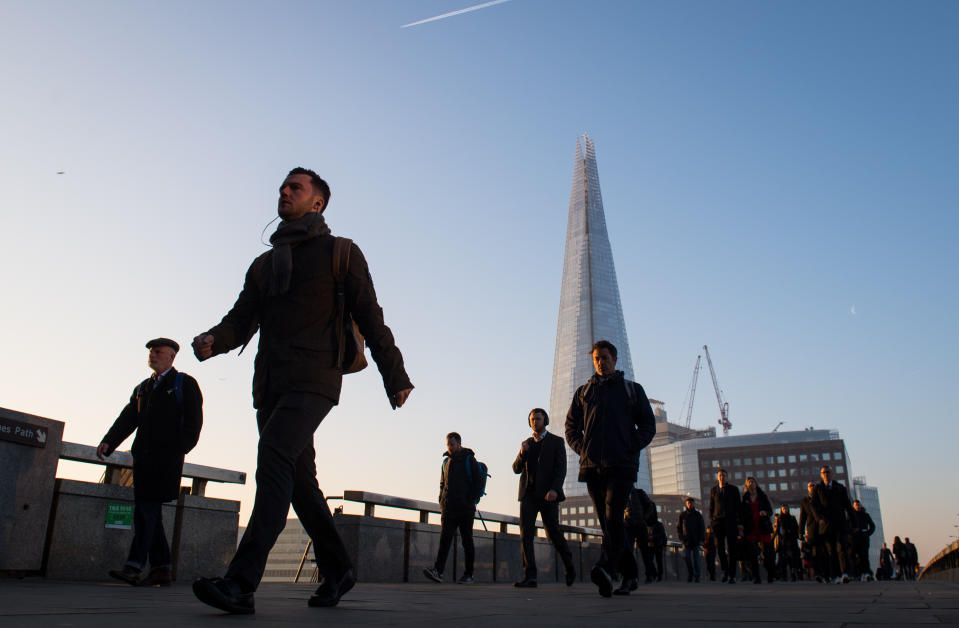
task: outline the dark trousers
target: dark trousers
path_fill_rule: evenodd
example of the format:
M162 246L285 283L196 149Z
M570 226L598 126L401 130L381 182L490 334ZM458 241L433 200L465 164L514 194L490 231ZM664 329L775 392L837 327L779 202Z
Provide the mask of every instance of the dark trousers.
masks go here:
M302 525L312 541L319 575L336 581L352 566L324 496L317 485L313 433L334 405L332 401L320 395L303 392L295 392L269 397L257 413L257 422L260 436L258 446L255 499L248 525L226 574L227 578L236 581L244 591L254 591L260 582L269 553L285 526L291 503Z
M704 548L704 560L707 572L711 580L715 580L715 572L716 552L715 545L710 538L710 542L708 546Z
M473 575L475 552L472 534L475 509L467 512L441 512L441 533L439 547L435 567L438 572L443 573L449 552L453 542L454 534L458 529L464 551L464 570L463 575Z
M861 576L865 574L873 575L869 560L869 537L864 534L860 533L854 535L852 540L854 561L857 576Z
M603 532L602 552L596 565L611 574L619 566L625 550L625 533L624 514L628 495L636 476L635 470L620 468L611 468L607 469L591 469L581 474L585 481Z
M126 564L140 570L144 569L148 559L152 569L171 566L171 557L162 522L162 502L156 501L136 501L134 507L133 523L134 527L134 536L129 552Z
M652 547L650 551L652 558L652 562L655 566L656 581L662 581L664 574L665 552L665 547Z
M744 544L748 561L752 575L754 581L761 581L761 576L759 562L759 557L761 552L763 559L763 565L766 571L768 582L772 582L775 577L775 555L772 542L766 543L756 540L745 539Z
M819 535L820 547L823 548L823 557L821 565L823 570L823 576L827 578L835 578L845 573L848 573L847 555L849 548L848 537L840 532L828 531Z
M737 550L738 542L738 526L734 523L728 523L724 520L711 521L711 527L714 541L720 564L725 576L732 578L736 577L736 563L738 559L738 554Z
M643 563L645 578L650 579L655 577L655 567L652 560L652 549L648 547L648 530L645 524L639 525L625 525L625 537L624 550L619 562L619 570L623 578L638 578L638 566L635 560L634 547L638 546Z
M559 528L559 506L557 501L549 502L544 500L527 497L520 502L520 532L522 547L522 555L525 578L534 580L538 577L535 559L534 540L537 536L535 524L538 513L541 517L548 537L561 559L567 572L572 568L572 555L566 539Z

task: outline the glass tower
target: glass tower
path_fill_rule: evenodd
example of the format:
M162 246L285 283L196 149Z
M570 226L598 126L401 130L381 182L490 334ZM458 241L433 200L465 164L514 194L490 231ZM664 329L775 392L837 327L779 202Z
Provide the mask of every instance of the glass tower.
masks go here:
M551 430L565 438L564 423L574 393L594 372L589 352L594 341L605 339L617 346L617 368L623 371L627 379L633 380L632 365L612 253L607 230L593 142L587 135L577 140L567 228L550 401ZM568 449L568 468L564 490L568 496L586 495L586 485L577 481L579 460L576 453ZM640 469L637 485L651 491L648 466L645 452L640 461Z

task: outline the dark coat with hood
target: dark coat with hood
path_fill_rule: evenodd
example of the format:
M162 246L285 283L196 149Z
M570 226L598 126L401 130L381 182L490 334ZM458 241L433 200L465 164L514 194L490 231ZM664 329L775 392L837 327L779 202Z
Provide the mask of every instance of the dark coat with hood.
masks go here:
M254 407L260 407L268 393L309 392L323 395L337 403L341 388L342 374L338 364L337 299L332 270L334 237L326 233L292 245L292 274L289 290L279 295L271 295L273 249L255 258L247 273L243 287L233 307L218 325L206 332L214 336L213 355L218 355L247 344L258 329L260 333L253 380ZM366 261L359 247L352 243L344 288L346 311L352 315L378 367L389 397L412 386L403 365L403 359L378 303Z
M444 459L441 471L439 501L442 513L458 515L471 513L482 496L479 479L483 472L472 450L467 448L462 448L454 454L444 453Z
M585 385L579 387L574 394L565 424L566 441L580 457L580 481L585 480L584 471L591 469L621 468L638 471L640 453L651 441L655 434L655 418L644 389L638 383L625 380L622 371L616 371L607 378L594 374Z
M566 450L563 439L547 431L541 442L539 452L535 465L534 485L530 486L529 475L530 461L527 454L521 450L514 461L512 466L514 473L520 474L518 496L519 501L528 498L543 501L550 490L557 491L557 502L565 500L563 485L567 471ZM524 441L532 447L535 439L531 436Z
M149 377L133 390L130 400L101 441L109 446L108 453L112 453L124 440L136 431L131 450L134 460L133 471L135 500L140 501L169 501L178 498L185 455L197 445L202 425L202 396L195 378L185 374L182 381L183 401L182 416L174 391L176 369L172 368L157 382L156 388Z

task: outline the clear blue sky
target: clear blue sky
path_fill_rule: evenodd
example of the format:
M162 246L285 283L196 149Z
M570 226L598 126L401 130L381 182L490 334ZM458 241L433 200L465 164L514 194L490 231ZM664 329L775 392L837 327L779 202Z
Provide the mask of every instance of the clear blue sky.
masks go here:
M145 339L165 334L186 343L228 311L275 209L276 187L295 164L317 169L333 186L328 222L364 247L383 306L417 387L407 408L392 412L374 368L348 378L342 402L316 433L320 485L333 495L348 487L434 500L444 433L455 428L491 467L489 510L514 512L515 480L510 469L530 408L548 404L566 217L576 135L593 137L637 378L677 419L700 345L709 343L737 434L812 426L838 429L846 441L853 471L879 487L887 536L911 536L927 559L956 532L956 372L959 268L954 242L959 225L959 4L952 2L589 2L518 0L404 30L404 24L471 5L468 0L398 2L5 2L0 8L0 202L2 217L0 405L67 421L66 439L96 445L140 378L147 376ZM253 472L256 434L249 393L253 351L200 364L185 350L175 364L198 378L205 394L206 427L192 461ZM706 379L701 380L693 424L715 424L715 402ZM213 494L242 498L245 521L253 489L216 487Z

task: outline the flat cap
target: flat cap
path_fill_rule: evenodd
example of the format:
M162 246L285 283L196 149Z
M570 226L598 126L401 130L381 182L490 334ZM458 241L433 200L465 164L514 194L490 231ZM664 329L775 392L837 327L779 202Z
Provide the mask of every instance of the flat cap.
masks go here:
M174 340L167 338L161 338L163 337L153 339L147 342L145 346L149 349L156 347L161 347L166 346L172 348L175 352L179 353L179 345Z

